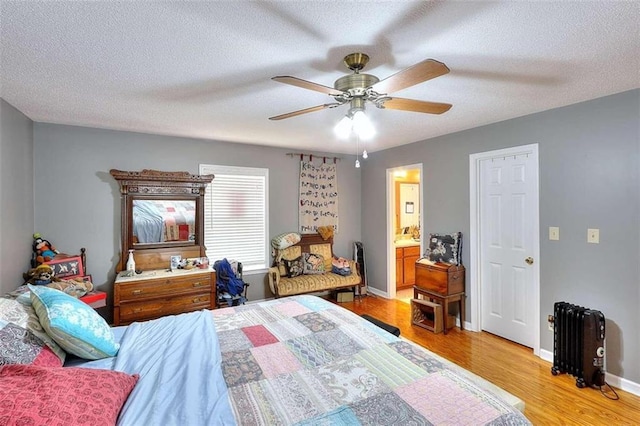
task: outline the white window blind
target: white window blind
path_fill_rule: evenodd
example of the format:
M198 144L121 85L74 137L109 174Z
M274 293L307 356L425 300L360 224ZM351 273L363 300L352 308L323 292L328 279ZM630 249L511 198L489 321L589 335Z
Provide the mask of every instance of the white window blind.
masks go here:
M204 226L206 253L211 263L224 258L237 260L242 263L244 271L266 269L269 264L269 253L267 237L268 221L268 169L211 165L202 164L200 168L200 174L215 174L214 180L206 187L204 205Z

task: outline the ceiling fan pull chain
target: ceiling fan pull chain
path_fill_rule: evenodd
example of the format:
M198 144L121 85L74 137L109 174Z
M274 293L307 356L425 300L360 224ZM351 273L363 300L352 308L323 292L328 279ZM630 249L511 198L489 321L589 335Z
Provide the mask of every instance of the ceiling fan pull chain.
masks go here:
M355 136L356 140L356 157L355 166L356 168L360 168L359 153L359 148L360 138L358 134L356 132Z

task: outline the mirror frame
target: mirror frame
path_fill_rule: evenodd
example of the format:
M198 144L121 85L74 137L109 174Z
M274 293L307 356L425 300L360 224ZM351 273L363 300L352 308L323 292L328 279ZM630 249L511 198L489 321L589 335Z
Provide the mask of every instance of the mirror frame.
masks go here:
M138 260L164 258L166 253L179 253L183 251L190 253L197 251L201 256L205 256L204 238L204 195L206 187L213 179L215 175L193 175L187 172L170 172L147 169L140 171L123 171L111 168L110 173L119 184L121 199L121 257L118 269L123 270L125 266L128 250L133 249L136 257L136 266L143 270L150 266L145 262L139 265ZM133 201L138 199L175 200L194 200L196 205L195 220L195 240L151 243L140 243L134 244L133 231Z

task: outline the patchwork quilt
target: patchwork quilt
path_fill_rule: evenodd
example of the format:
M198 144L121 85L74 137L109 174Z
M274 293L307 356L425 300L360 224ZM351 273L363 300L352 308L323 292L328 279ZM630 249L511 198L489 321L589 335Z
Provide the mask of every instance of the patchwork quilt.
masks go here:
M325 425L334 424L355 425L364 424L377 425L398 424L427 425L436 424L465 425L512 425L531 424L521 413L498 397L448 367L426 350L410 342L398 338L347 310L315 296L304 295L267 301L260 303L212 310L222 353L222 371L236 419L240 425Z

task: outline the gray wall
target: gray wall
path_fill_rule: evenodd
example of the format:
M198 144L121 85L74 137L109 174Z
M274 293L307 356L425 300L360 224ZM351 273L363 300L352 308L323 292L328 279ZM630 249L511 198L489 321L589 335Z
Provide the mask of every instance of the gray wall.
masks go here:
M540 229L541 349L553 351L552 333L547 331L546 316L553 312L553 302L564 300L603 311L607 319L607 371L636 383L640 381L640 217L640 90L635 90L616 95L523 117L371 154L362 171L362 212L362 233L366 251L370 286L386 291L386 220L385 181L387 168L420 162L424 164L423 195L425 202L425 233L461 230L466 238L463 248L463 262L469 263L469 154L538 142L540 159ZM586 243L587 228L600 228L600 245ZM560 241L548 241L548 226L560 226Z
M110 293L120 250L120 197L116 181L109 174L109 169L131 170L154 169L172 171L187 171L198 174L200 163L269 168L270 237L283 232L298 230L298 190L299 160L285 155L289 150L259 146L69 126L35 123L34 128L35 160L35 228L61 250L68 253L77 252L80 247L87 247L88 271L101 289ZM354 158L345 155L338 165L340 231L336 236L334 248L336 254L348 257L352 255L353 241L360 241L360 172L353 167ZM251 285L248 296L251 301L271 296L266 283L266 274L244 277Z
M34 222L33 157L34 152L33 135L33 124L31 120L4 100L0 98L0 257L2 264L0 271L0 294L13 290L22 283L22 273L28 270L32 252L32 238Z
M469 236L469 154L532 143L540 144L541 307L541 348L552 351L552 337L543 321L555 301L565 300L602 310L607 317L607 371L636 383L640 382L640 331L640 210L640 91L636 90L371 154L360 172L353 168L353 158L345 158L339 165L341 231L335 245L339 255L351 255L351 243L362 238L365 243L370 286L386 291L386 239L385 174L388 167L424 162L425 231L459 230ZM72 252L83 246L88 248L88 267L98 285L109 292L119 251L119 194L108 169L138 170L144 168L197 171L200 163L270 167L270 235L294 229L297 223L297 180L298 162L283 155L288 150L57 125L35 124L32 137L30 120L3 102L0 148L2 201L0 235L3 259L13 255L14 262L4 263L1 285L6 289L6 277L15 282L28 265L35 210L35 228L60 248ZM253 278L250 296L253 300L268 296L263 277ZM586 227L601 228L600 245L586 244ZM35 209L29 181L32 171L31 140L35 144ZM553 243L546 238L549 225L561 227L561 240ZM12 181L17 174L24 181L18 189ZM463 260L469 264L468 244L464 245Z

